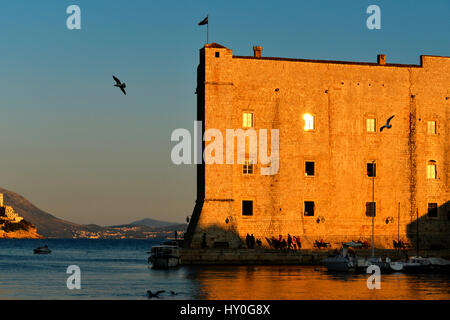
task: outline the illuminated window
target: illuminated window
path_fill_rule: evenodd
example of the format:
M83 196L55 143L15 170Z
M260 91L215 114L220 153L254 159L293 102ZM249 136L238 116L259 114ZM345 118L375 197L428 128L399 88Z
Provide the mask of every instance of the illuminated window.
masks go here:
M376 119L374 118L369 118L367 119L366 120L366 124L367 132L376 132Z
M436 164L434 160L432 160L428 162L427 167L427 178L430 179L436 179L437 174L436 173Z
M251 160L245 160L245 163L243 165L243 174L253 174L253 164Z
M435 135L436 133L436 121L429 121L427 122L428 126L428 134L431 135Z
M315 206L313 201L305 201L304 204L304 216L314 216L314 214Z
M247 216L252 216L253 214L253 201L251 200L243 200L242 203L242 215Z
M308 114L304 114L305 125L304 130L307 131L314 130L315 128L315 120L313 115Z
M428 217L438 217L438 210L437 203L428 203Z
M306 161L305 164L305 176L314 176L315 174L315 163L311 161Z
M244 112L243 115L243 127L246 128L252 128L253 126L253 113L248 112Z
M375 218L376 214L376 203L374 202L366 202L366 216L368 217L372 217L372 214Z

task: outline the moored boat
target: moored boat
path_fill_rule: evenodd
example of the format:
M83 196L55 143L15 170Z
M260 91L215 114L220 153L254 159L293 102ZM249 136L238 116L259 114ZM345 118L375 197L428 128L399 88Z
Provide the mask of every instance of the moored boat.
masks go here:
M349 243L344 243L339 253L333 256L331 256L323 260L323 263L329 272L330 271L344 272L355 271L357 266L357 260L356 254L349 254L349 247L359 247L363 245L352 242L347 242Z
M419 256L413 256L403 263L403 271L407 273L426 273L431 271L432 270L432 266L428 258L423 258Z
M162 269L171 268L179 266L180 260L179 248L177 245L168 244L164 244L160 245L151 247L150 255L147 262L152 264L152 268L158 269Z
M404 271L408 273L448 273L450 270L450 261L442 258L432 257L428 258L424 258L419 256L413 256L403 263L404 267Z
M363 272L365 273L367 269L370 265L375 265L379 267L381 272L381 273L385 274L388 273L399 272L403 270L403 263L401 262L394 262L388 257L387 256L384 262L381 257L376 258L374 257L375 258L362 259L358 260L358 266L357 264L358 271Z

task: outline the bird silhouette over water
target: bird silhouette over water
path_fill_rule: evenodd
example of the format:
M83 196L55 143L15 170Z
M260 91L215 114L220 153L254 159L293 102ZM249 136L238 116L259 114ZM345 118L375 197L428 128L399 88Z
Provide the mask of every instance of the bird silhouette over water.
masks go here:
M381 133L384 128L390 129L393 126L390 123L390 122L392 119L393 117L394 119L394 115L389 118L388 119L385 125L380 128L380 131Z
M171 295L176 295L179 294L175 292L171 290L170 290Z
M126 90L125 92L126 84L121 82L118 78L113 75L112 78L113 76L113 78L116 82L117 83L113 85L116 87L119 87L124 94L126 95Z
M159 295L160 294L166 292L163 290L158 291L155 293L153 293L149 290L147 290L147 291L149 298L158 297Z

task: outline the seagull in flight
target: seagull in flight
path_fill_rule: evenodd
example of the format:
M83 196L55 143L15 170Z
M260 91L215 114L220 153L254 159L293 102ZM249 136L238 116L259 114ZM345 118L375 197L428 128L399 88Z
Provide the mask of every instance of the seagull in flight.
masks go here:
M156 293L153 293L149 290L147 290L148 295L150 298L157 297L158 297L158 295L165 292L164 290L157 291Z
M393 126L390 123L390 122L392 119L393 117L394 119L394 115L389 118L388 119L385 125L380 128L380 131L381 133L384 128L390 129Z
M121 83L121 82L118 78L113 75L112 78L113 76L113 78L116 82L117 83L113 85L116 87L119 87L124 94L126 95L126 90L125 92L126 85L125 83Z

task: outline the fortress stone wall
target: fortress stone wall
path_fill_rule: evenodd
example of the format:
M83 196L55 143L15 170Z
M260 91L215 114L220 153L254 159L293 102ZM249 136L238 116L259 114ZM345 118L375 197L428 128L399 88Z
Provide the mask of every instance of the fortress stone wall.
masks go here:
M226 242L232 247L239 247L248 232L268 246L266 238L291 235L300 236L303 248L311 248L315 240L323 239L338 248L342 241L363 239L371 242L372 218L366 214L367 202L372 202L372 178L367 175L367 164L376 161L375 194L376 211L375 224L375 244L377 248L392 248L392 241L398 238L415 245L418 223L421 247L440 246L450 248L450 57L422 56L420 65L388 64L381 55L376 63L370 63L271 58L261 55L262 48L255 46L255 56L237 56L229 49L214 43L201 48L197 78L198 120L204 121L204 129L213 128L221 130L225 138L225 130L243 128L243 112L253 113L253 129L279 129L279 172L275 175L261 175L259 161L254 167L253 174L243 174L242 164L227 164L198 165L197 180L197 201L185 238L192 248L201 247L204 233L209 247L219 242ZM253 212L251 216L243 215L242 200L252 200ZM314 116L314 130L305 131L305 113ZM305 202L314 202L314 216L305 215ZM305 175L306 161L314 163L314 176ZM378 130L392 114L392 129ZM368 132L368 119L375 119L375 132Z

